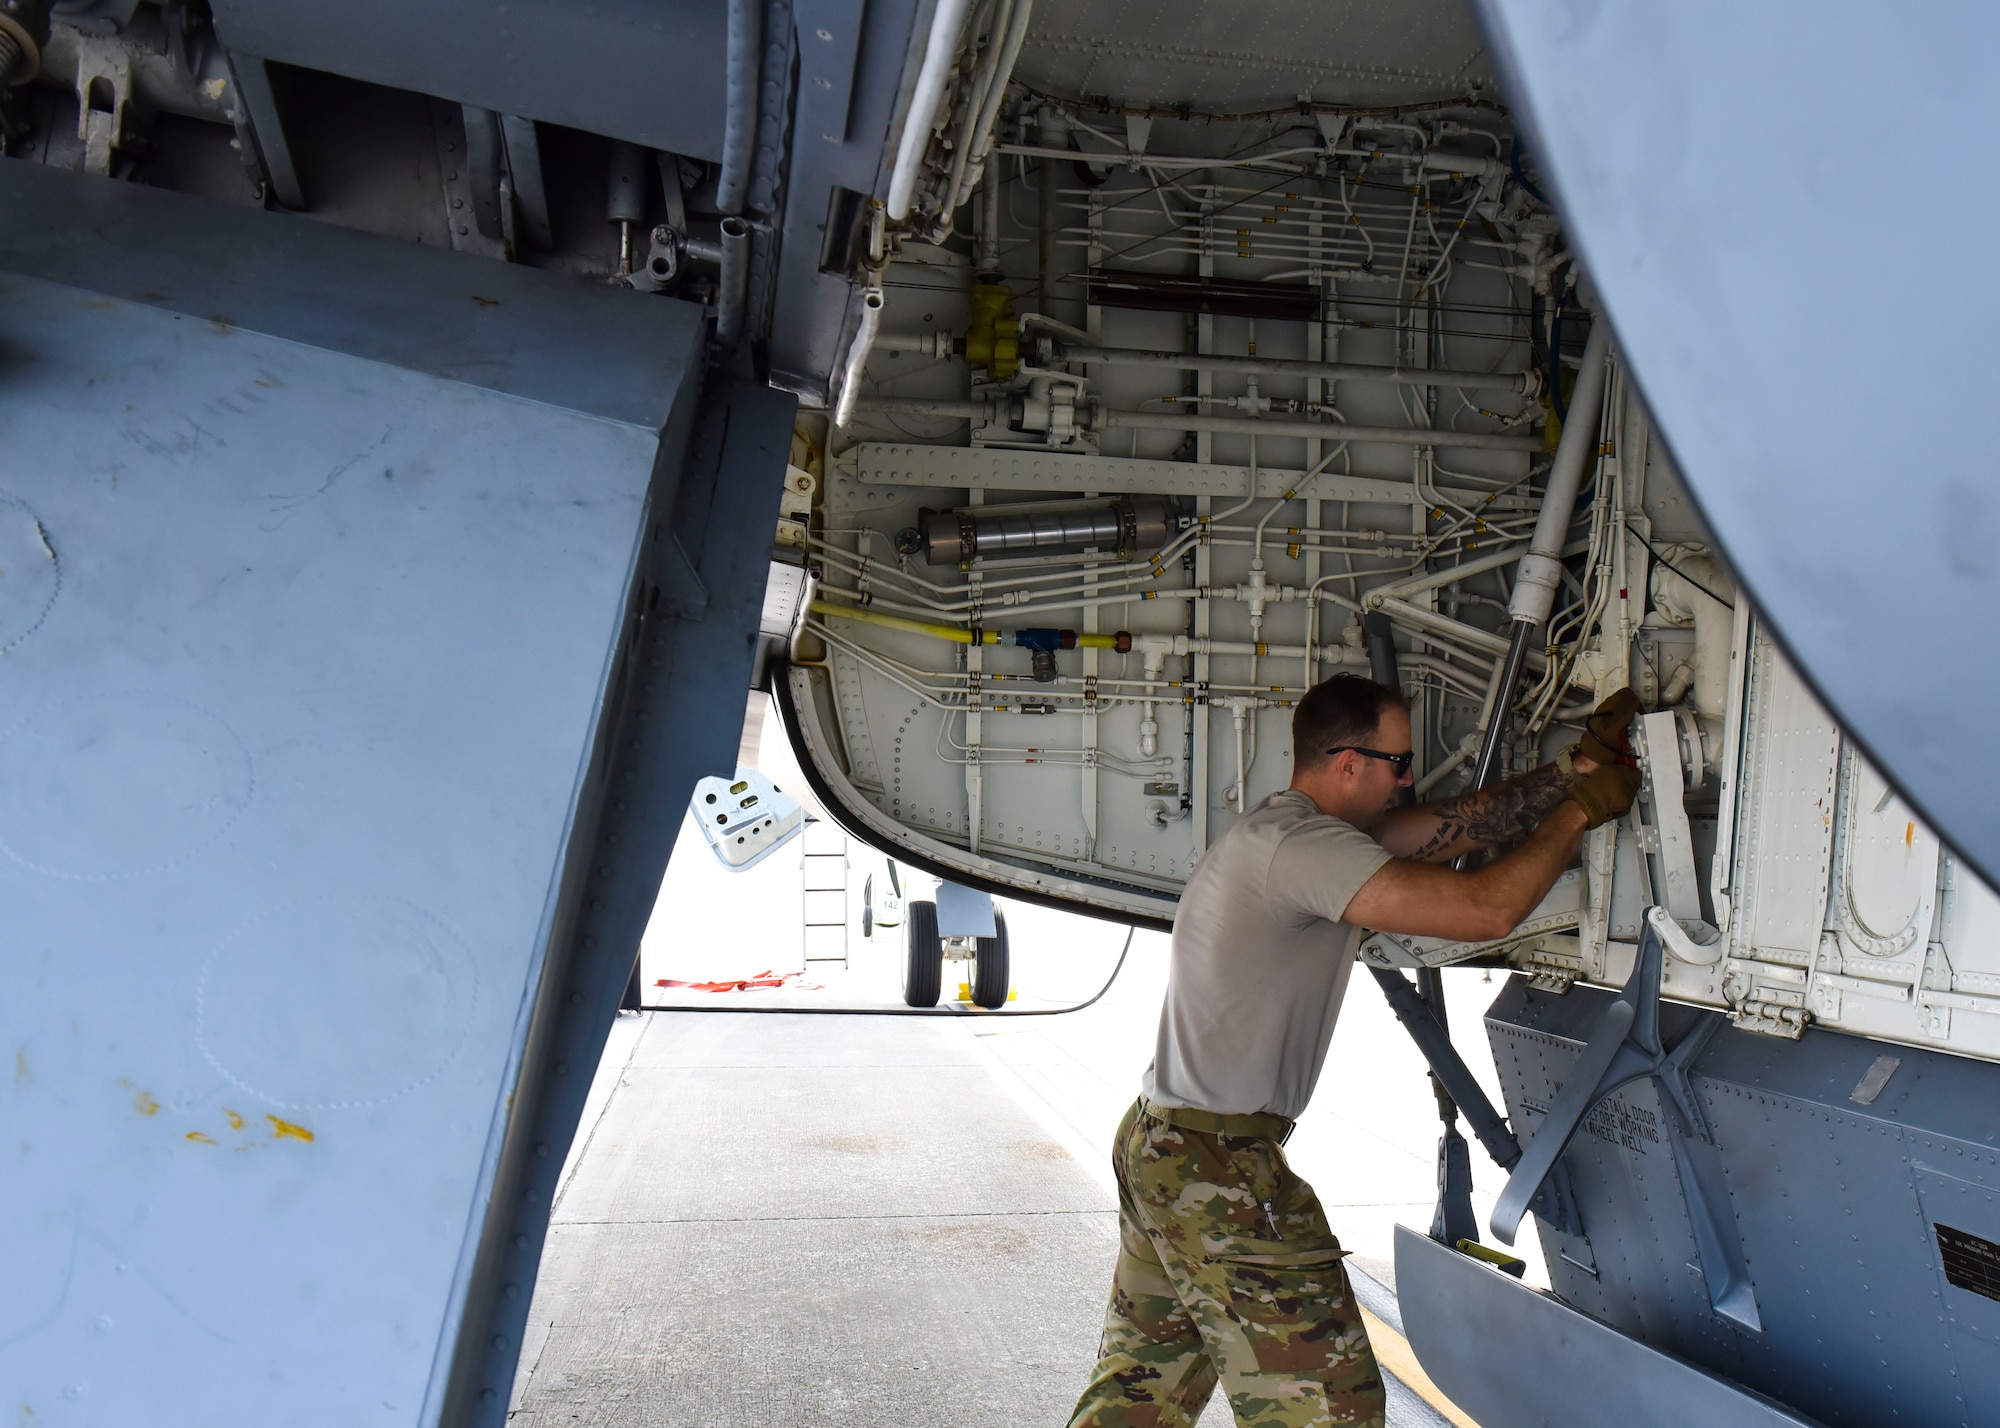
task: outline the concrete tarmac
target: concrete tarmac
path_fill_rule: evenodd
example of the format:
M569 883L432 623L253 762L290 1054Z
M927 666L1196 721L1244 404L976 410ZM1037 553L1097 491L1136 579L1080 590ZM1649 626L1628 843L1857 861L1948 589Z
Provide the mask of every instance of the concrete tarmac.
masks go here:
M733 1013L732 1007L900 1008L901 928L860 929L864 880L887 884L887 862L870 848L850 847L848 966L802 962L800 861L785 849L744 874L722 870L690 822L672 862L641 962L649 1003L701 1009L619 1017L566 1169L525 1339L511 1420L522 1428L750 1428L940 1424L977 1428L1064 1424L1093 1364L1117 1244L1109 1140L1150 1059L1167 975L1167 938L1141 931L1114 986L1088 1010L1048 1017L854 1017ZM1428 1224L1433 1200L1437 1116L1421 1061L1366 976L1356 975L1320 1086L1286 1153L1321 1195L1365 1307L1400 1332L1389 1244L1394 1223ZM1018 1011L1070 1007L1106 986L1127 930L1022 904L1008 904ZM1446 976L1459 1048L1498 1096L1478 1016L1497 988L1475 971ZM657 987L656 981L746 977L762 970L803 973L804 986L721 994ZM1392 1377L1391 1428L1432 1428L1447 1421ZM1505 1178L1475 1153L1475 1208L1483 1217ZM1232 1416L1218 1394L1200 1428L1227 1428ZM906 893L930 897L931 882L903 871ZM801 787L796 771L766 764L782 787ZM1529 1236L1530 1281L1546 1283ZM946 1001L966 968L947 965Z
M652 1012L619 1019L556 1205L510 1419L521 1428L579 1424L660 1428L942 1424L987 1428L1064 1423L1093 1361L1116 1245L1115 1203L1104 1177L1082 1164L1028 1107L990 1042L1012 1028L981 1020ZM1399 1383L1390 1384L1395 1428L1430 1428L1445 1421ZM1363 1282L1364 1301L1395 1323L1392 1294ZM1201 1423L1214 1428L1232 1421L1219 1394Z
M556 1210L517 1400L516 1424L728 1428L753 1425L1060 1424L1090 1365L1116 1229L1099 1186L996 1085L957 1026L927 1021L654 1013L621 1024L631 1055Z

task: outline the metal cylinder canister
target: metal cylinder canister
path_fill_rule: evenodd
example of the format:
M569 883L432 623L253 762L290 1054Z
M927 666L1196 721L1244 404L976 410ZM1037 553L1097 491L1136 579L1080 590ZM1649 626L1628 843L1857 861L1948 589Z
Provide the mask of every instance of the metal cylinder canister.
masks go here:
M1173 504L1166 498L1144 496L1015 511L1000 507L944 512L925 511L918 520L927 562L933 565L959 564L978 556L990 557L1031 552L1096 547L1124 559L1143 547L1163 546L1173 529Z

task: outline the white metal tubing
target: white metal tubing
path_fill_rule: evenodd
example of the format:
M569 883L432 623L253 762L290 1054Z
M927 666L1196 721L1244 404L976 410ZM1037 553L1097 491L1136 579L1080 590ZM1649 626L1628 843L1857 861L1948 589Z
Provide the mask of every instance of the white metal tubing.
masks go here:
M1099 431L1114 428L1204 432L1279 437L1315 438L1325 441L1494 450L1525 452L1541 449L1541 437L1500 433L1467 433L1436 429L1390 428L1304 421L1287 421L1240 417L1131 412L1099 409L1092 414L1091 426Z
M1016 0L995 72L994 81L986 95L970 136L972 150L971 163L982 163L991 151L994 125L1026 36L1035 0Z
M1441 639L1460 644L1490 655L1504 657L1509 652L1511 640L1404 601L1389 599L1381 602L1381 610L1396 622L1429 631ZM1527 665L1538 670L1546 667L1546 655L1531 649L1527 655Z
M1140 167L1182 170L1250 168L1277 161L1322 154L1319 148L1293 148L1237 158L1208 158L1154 155L1140 156ZM1121 167L1132 161L1130 153L1123 150L1100 152L1061 149L1029 144L1003 144L994 146L994 151L1003 154ZM1287 170L1302 171L1304 166L1297 164L1284 164Z
M874 397L859 401L859 409L870 414L923 417L947 417L959 420L990 421L995 418L994 404L988 401ZM845 400L845 388L842 408L851 415L856 405Z
M956 156L943 212L948 217L968 195L964 179L968 170L977 171L990 150L994 125L1025 38L1033 8L1033 0L1014 0L1001 35L996 37L996 52L987 87L977 97L976 110L969 117L967 131L961 137L960 154Z
M1520 558L1522 551L1520 545L1512 545L1508 549L1393 584L1378 587L1363 598L1365 603L1373 604L1377 599L1405 599L1512 563Z
M982 181L984 192L978 239L978 272L982 274L999 273L999 239L1001 192L999 165L983 170Z
M1178 353L1169 351L1068 345L1062 353L1065 360L1106 365L1151 366L1197 371L1220 371L1341 381L1379 381L1415 386L1436 386L1471 390L1488 389L1523 392L1529 379L1524 373L1488 373L1444 370L1402 369L1376 365L1252 357Z
M935 125L944 90L956 53L970 0L937 0L923 59L900 140L886 205L888 217L893 221L902 221L909 214L922 159Z
M1004 32L1011 23L1015 0L997 0L997 10L987 18L991 25L984 25L991 38L989 49L964 86L965 114L955 147L941 206L942 215L948 223L957 206L973 148L972 137L989 90L995 79L995 67L1002 54ZM975 29L968 39L968 52L976 43L979 30Z
M943 361L953 355L953 338L949 332L921 334L894 334L877 332L872 350L880 352L913 353Z
M1560 554L1566 541L1575 502L1585 472L1599 448L1601 409L1611 334L1609 320L1600 312L1595 318L1574 389L1529 552L1523 556L1508 610L1512 620L1538 627L1547 622L1561 577Z
M835 428L844 428L852 419L865 366L879 327L884 301L883 293L878 287L864 291L860 321L848 355L834 421Z

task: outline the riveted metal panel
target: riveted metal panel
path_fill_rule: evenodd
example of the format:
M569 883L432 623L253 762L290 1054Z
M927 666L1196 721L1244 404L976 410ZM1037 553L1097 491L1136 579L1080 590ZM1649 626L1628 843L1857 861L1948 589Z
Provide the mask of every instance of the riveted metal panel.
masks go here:
M1738 955L1804 962L1819 949L1832 849L1840 732L1801 679L1761 631L1751 648L1745 764L1737 826L1739 857L1735 884L1741 916L1733 945Z
M1809 1028L1797 1042L1722 1027L1691 1067L1693 1084L1727 1180L1729 1205L1755 1288L1763 1332L1746 1331L1714 1315L1702 1287L1671 1158L1647 1136L1648 1118L1666 1113L1649 1091L1615 1096L1566 1156L1596 1258L1595 1275L1564 1258L1562 1241L1542 1228L1553 1288L1563 1301L1652 1345L1680 1355L1840 1428L1896 1421L1931 1428L1971 1428L1991 1404L1978 1387L2000 1381L2000 1341L1977 1331L1994 1320L1943 1276L1933 1223L1950 1219L1932 1203L1949 1203L1971 1234L1996 1234L1991 1197L2000 1183L2000 1067L1913 1048L1882 1076L1879 1042ZM1569 1070L1609 994L1581 986L1562 998L1536 992L1517 977L1490 1008L1487 1024L1510 1117L1528 1127ZM1703 1012L1666 1003L1661 1016L1666 1041Z

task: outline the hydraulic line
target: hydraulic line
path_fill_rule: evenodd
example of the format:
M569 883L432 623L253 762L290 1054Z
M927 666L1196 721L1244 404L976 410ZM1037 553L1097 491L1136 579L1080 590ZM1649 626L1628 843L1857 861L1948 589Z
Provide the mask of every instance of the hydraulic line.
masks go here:
M814 600L809 607L810 612L823 617L836 618L924 635L967 645L973 644L974 631L967 628L915 620L862 608L835 604L821 600ZM999 631L982 630L982 643L996 645L1000 642Z
M1326 441L1529 452L1541 449L1541 437L1503 433L1470 433L1445 430L1366 426L1299 420L1164 413L1149 413L1095 409L1088 424L1091 430L1130 429L1313 438Z
M1416 386L1452 387L1470 390L1492 389L1521 393L1527 391L1535 378L1523 373L1492 373L1398 368L1363 364L1241 356L1175 353L1170 351L1069 345L1062 348L1062 360L1099 365L1153 366L1183 370L1232 372L1271 376L1315 378L1331 381L1377 381Z
M1012 0L1011 7L1004 3L991 38L993 62L982 70L983 88L976 87L954 158L941 215L948 223L965 195L965 178L968 168L983 165L991 146L994 125L1028 30L1034 0Z
M1005 632L979 628L936 624L815 599L808 608L823 618L840 618L921 634L966 645L1008 645L1029 650L1033 680L1046 684L1057 679L1056 652L1082 648L1110 649L1124 654L1133 648L1133 638L1129 632L1085 632L1047 627L1022 628Z
M998 0L997 7L990 11L982 11L967 44L967 58L974 62L968 83L961 97L964 104L964 120L952 149L952 160L948 178L942 189L940 212L941 225L947 227L952 224L961 193L979 117L995 79L995 62L999 60L1004 46L1004 34L1010 23L1015 4L1013 0ZM987 51L983 57L978 54L979 26L990 22ZM999 81L1003 90L1006 80Z
M1510 607L1511 618L1538 627L1547 622L1560 576L1560 557L1584 475L1599 445L1599 420L1611 334L1608 321L1601 316L1595 321L1570 404L1570 411L1552 467L1529 553L1523 557Z
M928 34L924 56L904 120L886 202L889 220L901 223L910 213L922 165L957 52L970 0L938 0Z
M1476 790L1491 781L1508 729L1511 704L1528 648L1550 616L1561 573L1561 556L1586 466L1598 451L1600 414L1611 335L1609 321L1600 313L1594 321L1529 550L1521 559L1510 604L1512 634L1496 688L1493 710L1473 772L1472 785Z
M938 624L879 613L868 609L815 600L808 607L813 614L871 624L970 645L976 642L988 646L1014 644L1032 648L1026 641L1030 638L1053 634L1061 638L1060 648L1094 648L1128 652L1132 647L1132 638L1128 632L1079 632L1067 630L1024 629L1006 632L991 629Z

